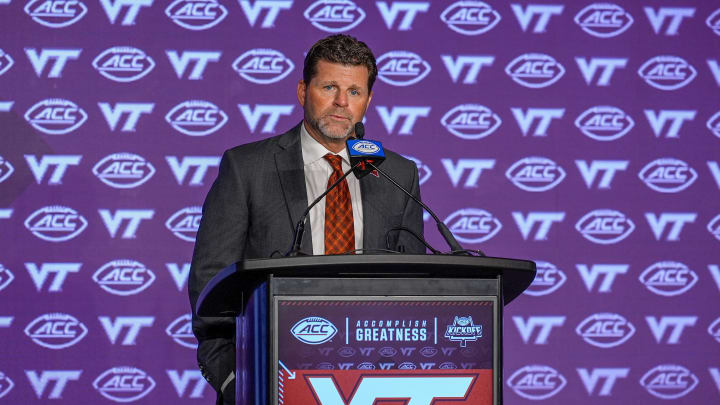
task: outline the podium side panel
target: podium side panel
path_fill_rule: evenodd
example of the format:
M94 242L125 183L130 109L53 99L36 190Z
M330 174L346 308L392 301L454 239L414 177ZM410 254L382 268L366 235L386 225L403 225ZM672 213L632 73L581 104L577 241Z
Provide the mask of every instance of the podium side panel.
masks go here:
M263 283L252 294L242 316L236 318L236 405L264 405L268 403L267 399L268 387L267 381L268 371L267 361L268 357L268 304L267 283Z

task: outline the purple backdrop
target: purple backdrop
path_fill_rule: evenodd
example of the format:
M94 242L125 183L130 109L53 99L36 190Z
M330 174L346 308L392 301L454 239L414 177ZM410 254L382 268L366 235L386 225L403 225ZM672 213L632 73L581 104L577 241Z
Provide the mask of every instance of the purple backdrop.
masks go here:
M506 309L504 398L512 404L544 402L711 403L720 397L720 9L716 1L617 1L613 4L587 1L409 1L175 0L0 0L0 342L0 402L30 404L56 398L66 402L209 403L215 396L197 372L185 289L200 204L217 172L218 159L224 149L286 131L302 118L294 95L306 48L331 32L347 32L367 42L377 55L380 74L367 115L367 135L419 162L423 196L467 247L483 249L488 255L538 260L539 276L529 291ZM426 223L431 244L443 246L431 223Z

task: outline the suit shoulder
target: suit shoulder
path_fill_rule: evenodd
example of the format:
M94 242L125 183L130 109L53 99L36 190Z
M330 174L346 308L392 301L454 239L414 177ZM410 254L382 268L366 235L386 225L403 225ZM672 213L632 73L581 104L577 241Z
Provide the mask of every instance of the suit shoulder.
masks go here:
M391 163L393 167L396 167L402 170L416 170L417 166L415 162L397 153L387 149L385 149L386 159L386 163Z

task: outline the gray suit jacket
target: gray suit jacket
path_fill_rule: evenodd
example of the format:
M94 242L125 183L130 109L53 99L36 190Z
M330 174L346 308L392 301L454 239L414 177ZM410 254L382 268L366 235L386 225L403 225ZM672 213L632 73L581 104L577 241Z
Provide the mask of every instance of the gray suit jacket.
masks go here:
M253 258L269 258L276 250L284 254L291 246L295 225L308 205L305 182L300 137L301 123L286 133L260 141L239 146L226 151L222 158L218 175L205 200L202 218L195 245L188 285L193 314L193 331L199 342L198 362L203 375L219 393L223 383L234 369L235 357L233 318L202 318L195 315L195 306L199 295L207 283L220 270L234 263ZM360 180L363 211L363 249L386 249L386 232L394 227L403 226L423 235L422 209L386 179L369 175ZM386 159L381 168L419 199L418 171L414 163L386 149ZM400 250L400 245L408 253L425 253L425 247L406 232L391 232L389 249ZM307 224L302 251L312 254L311 224Z

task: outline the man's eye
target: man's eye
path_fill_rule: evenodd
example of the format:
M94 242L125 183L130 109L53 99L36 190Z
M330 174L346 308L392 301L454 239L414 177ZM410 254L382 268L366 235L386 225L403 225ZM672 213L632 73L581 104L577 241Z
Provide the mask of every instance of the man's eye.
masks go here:
M327 85L323 87L324 89L329 90L333 89L334 86L332 85Z
M360 92L356 90L351 90L351 95L360 95Z

